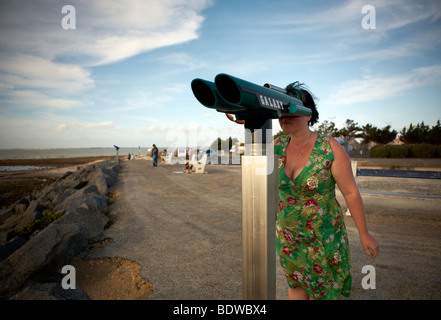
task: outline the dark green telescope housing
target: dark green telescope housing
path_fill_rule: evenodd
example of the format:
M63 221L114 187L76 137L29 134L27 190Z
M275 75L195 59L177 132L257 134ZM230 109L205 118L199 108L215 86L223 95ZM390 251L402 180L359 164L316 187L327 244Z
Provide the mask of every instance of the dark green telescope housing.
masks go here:
M237 120L268 119L274 119L291 116L307 116L311 115L311 110L303 105L302 101L294 97L288 95L285 90L269 84L262 86L225 74L218 74L215 78L214 83L203 79L194 79L191 84L192 91L198 101L207 108L215 109L219 112L235 114Z

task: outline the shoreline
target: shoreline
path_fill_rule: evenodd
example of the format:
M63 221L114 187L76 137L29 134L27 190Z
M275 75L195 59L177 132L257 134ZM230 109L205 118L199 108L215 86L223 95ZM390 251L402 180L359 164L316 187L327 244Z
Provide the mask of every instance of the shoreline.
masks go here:
M50 167L52 169L25 170L17 171L0 171L0 208L8 207L22 198L30 194L37 188L43 188L47 185L51 184L68 171L75 171L83 166L97 162L117 158L114 156L95 156L93 157L55 158L27 159L18 159L0 160L0 167L5 166L27 166ZM393 169L416 170L432 170L441 171L441 159L395 159L389 158L385 159L377 158L353 158L350 160L357 160L359 168L376 168ZM126 157L120 156L120 161L127 161ZM139 158L134 161L143 160Z
M60 289L60 284L57 280L61 268L69 263L73 257L84 251L90 245L99 242L104 231L112 222L107 215L108 211L108 196L109 188L115 183L118 173L118 163L112 159L105 161L88 158L81 161L86 163L78 166L78 159L64 164L76 164L73 170L66 170L71 167L59 168L58 172L52 172L42 180L48 183L55 181L44 188L40 187L8 208L1 210L0 277L2 281L0 292L1 299L76 299L91 299L82 290L67 292ZM2 179L2 182L13 184L17 181L29 185L29 175Z
M48 167L61 168L76 165L83 165L92 162L106 160L116 157L114 156L97 156L95 157L85 157L63 158L52 158L30 159L0 159L0 167L5 166L25 166Z
M114 158L114 156L100 156L96 157L61 158L35 159L20 159L0 160L0 166L32 166L51 167L51 169L25 170L13 171L0 171L0 208L9 207L22 198L28 196L37 188L41 189L55 181L67 171L75 171L83 166Z

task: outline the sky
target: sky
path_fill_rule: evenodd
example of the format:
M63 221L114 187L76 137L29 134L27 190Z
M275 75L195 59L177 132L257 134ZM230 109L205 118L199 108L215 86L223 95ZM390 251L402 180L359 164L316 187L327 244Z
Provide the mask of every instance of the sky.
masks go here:
M379 128L389 125L398 132L409 125L421 122L433 127L441 117L441 2L432 0L307 1L287 0L124 0L32 0L0 0L0 148L44 148L123 147L167 146L182 143L192 146L210 145L216 138L236 137L243 142L245 133L241 126L227 120L224 114L204 107L195 99L190 86L192 79L201 78L211 81L221 72L261 85L268 82L282 88L295 81L304 82L318 99L319 122L332 121L341 129L348 118L361 125L371 124ZM278 121L273 120L273 133L280 131Z

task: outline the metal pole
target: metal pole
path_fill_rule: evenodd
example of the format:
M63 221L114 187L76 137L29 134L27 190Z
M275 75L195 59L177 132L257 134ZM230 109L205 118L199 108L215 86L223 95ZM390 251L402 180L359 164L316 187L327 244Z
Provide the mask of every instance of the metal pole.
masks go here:
M256 130L256 123L245 122L245 128L251 130L251 135L246 135L246 154L242 159L242 233L243 255L243 300L267 300L276 298L275 282L275 262L276 258L275 247L275 223L278 195L278 173L276 163L276 157L265 152L267 145L273 141L266 141L266 136L272 137L272 131L271 118L261 122L258 130Z

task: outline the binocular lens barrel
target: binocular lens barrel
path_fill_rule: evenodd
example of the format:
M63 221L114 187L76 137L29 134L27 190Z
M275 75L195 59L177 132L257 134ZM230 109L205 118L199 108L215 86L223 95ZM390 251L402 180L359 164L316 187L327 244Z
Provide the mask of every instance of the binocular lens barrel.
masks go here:
M216 94L208 83L208 82L200 79L196 79L192 81L191 86L193 92L195 96L200 103L206 107L211 108L215 108L217 103Z
M219 112L232 113L242 120L256 117L259 118L276 119L284 116L307 116L311 114L311 110L305 107L299 99L287 95L285 90L268 84L261 86L255 84L226 74L218 74L213 82L197 78L192 81L191 86L194 95L201 104L208 108L215 109Z
M241 93L240 89L234 80L230 77L226 75L222 74L221 74L217 76L216 75L215 82L216 86L221 96L228 102L232 104L240 104L241 100Z

